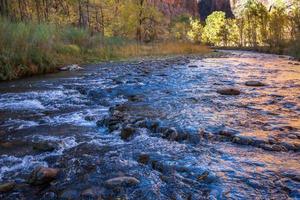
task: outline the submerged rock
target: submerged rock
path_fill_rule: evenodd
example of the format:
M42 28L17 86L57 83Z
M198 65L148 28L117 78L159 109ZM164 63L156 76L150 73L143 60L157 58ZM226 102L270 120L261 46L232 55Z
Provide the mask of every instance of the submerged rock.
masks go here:
M79 196L79 192L76 190L70 189L66 189L68 190L65 190L61 193L60 198L60 199L65 200L70 200L77 199Z
M31 185L40 185L49 183L55 179L56 179L57 176L59 172L59 169L50 168L44 167L37 167L31 174L28 181Z
M244 85L248 86L257 87L262 87L267 85L263 83L258 81L248 81L244 83L246 84Z
M105 185L109 187L117 187L124 186L124 187L137 185L141 182L139 180L133 177L125 176L121 177L118 177L110 179L106 181L105 180Z
M33 144L33 149L37 151L47 152L48 151L53 151L55 148L56 147L52 144L48 142L37 142Z
M14 190L15 184L16 186L15 182L10 182L6 183L0 184L0 193L3 193L11 191L13 188Z
M225 88L223 89L218 89L217 92L218 93L222 95L239 95L241 94L240 90L233 88Z

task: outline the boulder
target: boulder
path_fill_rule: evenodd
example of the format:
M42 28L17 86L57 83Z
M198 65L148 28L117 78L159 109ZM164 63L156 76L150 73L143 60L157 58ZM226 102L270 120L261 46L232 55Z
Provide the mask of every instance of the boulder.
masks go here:
M192 68L197 68L199 66L195 65L190 65L187 67Z
M262 87L267 85L263 83L258 81L249 81L245 82L246 87L247 86L256 87Z
M121 130L121 139L126 140L127 140L133 136L136 132L136 129L130 126L127 126Z
M16 186L15 182L10 182L6 183L0 184L0 193L3 193L11 191L13 188L14 190L15 184Z
M43 152L52 151L55 149L54 145L48 142L44 141L42 142L37 142L33 144L33 148L34 150Z
M123 177L118 177L110 179L106 181L105 180L105 185L109 187L118 187L123 186L125 187L130 186L134 186L139 184L140 182L139 180L133 177L125 176L121 176Z
M241 94L240 90L239 90L235 88L225 88L221 89L218 89L217 92L218 93L222 95L239 95Z
M59 172L59 169L50 168L44 167L38 167L34 170L33 170L29 178L28 182L32 185L41 185L49 183L55 179L56 179L57 176Z
M150 156L147 154L140 154L138 158L138 162L142 164L148 164L149 160L150 160Z

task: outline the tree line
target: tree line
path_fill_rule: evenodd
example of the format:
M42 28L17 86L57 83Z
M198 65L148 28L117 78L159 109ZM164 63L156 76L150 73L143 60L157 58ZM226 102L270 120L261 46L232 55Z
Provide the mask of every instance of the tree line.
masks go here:
M32 22L32 21L40 23L42 22L51 23L62 25L71 25L90 30L93 33L99 33L105 36L116 36L134 38L139 41L146 40L151 40L158 37L159 32L157 31L162 25L163 17L156 7L145 0L72 0L0 0L0 14L4 17L16 22Z
M294 44L298 44L298 52L300 47L300 0L295 0L289 5L288 5L281 1L276 1L269 9L262 3L256 0L248 0L244 6L234 19L226 19L224 12L217 11L213 13L206 19L205 23L201 23L198 19L190 19L191 28L187 34L190 39L196 42L202 42L216 46L229 46L250 47L255 48L262 47L268 47L276 52L282 52L285 48Z
M300 24L300 0L292 0L292 4L288 5L278 0L269 8L259 1L255 0L247 0L243 7L236 15L234 19L226 19L225 13L217 11L211 14L205 21L201 21L197 18L192 18L188 13L171 18L162 14L150 1L144 0L0 0L0 14L4 17L16 22L32 22L56 24L66 26L74 26L89 30L92 34L97 33L104 37L118 37L130 39L134 39L140 42L145 42L170 39L179 40L189 40L198 43L204 43L216 46L227 46L254 47L267 46L274 49L283 49L290 44L299 40Z

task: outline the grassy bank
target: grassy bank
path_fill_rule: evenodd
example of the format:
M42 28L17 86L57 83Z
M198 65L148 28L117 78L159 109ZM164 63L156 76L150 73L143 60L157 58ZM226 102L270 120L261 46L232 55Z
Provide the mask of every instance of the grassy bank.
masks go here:
M175 54L206 53L210 51L207 47L188 43L169 42L137 45L135 41L126 41L120 38L103 38L98 34L91 34L89 31L72 27L64 27L47 24L23 23L22 22L16 23L11 22L4 19L0 19L0 80L10 80L30 75L54 72L58 67L69 64L78 63L87 63L103 61L133 58L147 56L155 56Z
M262 53L273 54L284 55L288 55L293 57L298 60L300 60L300 41L292 44L286 45L286 47L282 49L276 49L268 47L259 47L255 48L251 47L212 47L212 49L231 50L238 50L249 51L253 51Z

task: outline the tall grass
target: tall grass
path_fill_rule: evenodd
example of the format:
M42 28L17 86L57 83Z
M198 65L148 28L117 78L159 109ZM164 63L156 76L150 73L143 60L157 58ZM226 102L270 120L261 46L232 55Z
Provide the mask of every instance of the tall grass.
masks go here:
M137 42L125 40L121 38L101 38L100 34L92 34L88 31L74 27L65 27L48 24L43 24L16 22L12 22L0 17L0 80L10 80L25 76L56 71L58 67L68 64L90 62L115 59L126 59L134 57L149 56L156 56L172 54L201 53L206 53L210 50L203 46L195 45L188 43L179 43L173 42L157 43L145 45L137 45Z

